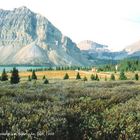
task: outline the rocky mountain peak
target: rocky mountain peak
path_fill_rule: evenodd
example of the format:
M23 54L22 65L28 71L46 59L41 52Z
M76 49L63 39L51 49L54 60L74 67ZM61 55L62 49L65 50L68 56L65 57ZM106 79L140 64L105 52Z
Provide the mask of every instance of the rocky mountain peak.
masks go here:
M23 6L24 7L16 8L12 11L6 10L0 10L0 64L44 64L56 66L57 65L86 65L90 64L88 62L81 53L74 42L69 38L65 36L46 18L42 16L31 11L27 7Z
M14 8L13 12L14 11L19 11L17 12L21 11L26 12L24 11L29 11L31 10L26 7L26 6L22 6L18 8Z
M92 41L90 40L83 40L85 41L80 41L82 42L78 43L78 45L77 45L80 50L85 50L98 51L109 51L108 48L108 46L107 45L103 45Z

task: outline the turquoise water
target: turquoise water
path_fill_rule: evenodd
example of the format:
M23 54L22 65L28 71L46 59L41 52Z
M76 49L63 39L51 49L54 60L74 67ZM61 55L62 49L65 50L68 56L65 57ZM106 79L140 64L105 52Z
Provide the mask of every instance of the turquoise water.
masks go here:
M0 66L0 72L2 72L5 67L5 70L9 72L10 71L14 68L12 67L16 67L19 71L26 71L30 69L41 69L39 68L43 69L42 68L44 69L48 67L45 66Z

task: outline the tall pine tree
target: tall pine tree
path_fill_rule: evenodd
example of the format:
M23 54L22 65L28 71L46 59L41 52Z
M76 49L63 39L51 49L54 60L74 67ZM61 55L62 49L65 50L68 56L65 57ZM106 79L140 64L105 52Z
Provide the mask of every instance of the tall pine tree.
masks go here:
M69 75L66 73L63 78L64 80L69 79Z
M120 76L119 79L122 80L127 80L127 78L123 70L120 72Z
M98 73L97 75L96 73L95 80L99 81Z
M1 76L1 81L7 81L8 80L8 76L5 70L4 68Z
M37 80L37 77L34 69L32 72L32 78L33 80Z
M20 82L20 77L19 76L18 69L14 68L13 68L10 80L11 84L16 84Z
M79 73L79 71L76 76L77 81L79 79L81 79L81 77Z

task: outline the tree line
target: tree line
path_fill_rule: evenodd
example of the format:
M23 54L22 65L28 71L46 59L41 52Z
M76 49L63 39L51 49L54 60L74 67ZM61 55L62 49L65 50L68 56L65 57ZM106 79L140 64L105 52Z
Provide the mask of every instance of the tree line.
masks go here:
M116 64L112 64L103 65L99 67L98 66L98 71L115 71L116 72L118 70L119 71L123 71L121 70L126 71L132 71L132 72L136 71L140 71L140 60L136 59L126 59L119 61L119 63L117 65L118 65L118 69L117 70L116 69Z
M49 71L62 70L91 70L92 68L92 66L56 66L58 67L54 67L42 68L38 68L34 69L30 68L32 69L27 69L27 71L32 72L33 70L38 71Z
M14 68L13 69L11 72L10 83L12 84L16 84L20 82L20 78L18 69ZM1 81L8 81L9 79L8 80L8 75L5 69L4 68L0 78ZM35 80L37 80L37 76L35 72L35 70L33 70L32 73L31 77L30 74L28 77L28 81ZM45 84L48 84L49 83L48 79L44 76L43 76L42 80L43 79Z

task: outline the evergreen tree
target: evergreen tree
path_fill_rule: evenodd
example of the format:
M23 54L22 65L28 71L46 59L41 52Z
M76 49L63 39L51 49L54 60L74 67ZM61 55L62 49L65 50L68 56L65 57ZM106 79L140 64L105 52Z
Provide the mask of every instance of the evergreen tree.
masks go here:
M81 77L79 73L79 71L76 76L77 81L79 79L81 79Z
M10 81L12 83L10 84L15 84L19 83L20 79L18 69L14 68L13 68Z
M46 78L44 82L44 84L49 84L49 80Z
M87 77L85 76L84 75L83 81L87 81Z
M31 78L29 74L28 79L28 81L31 81Z
M69 75L66 73L63 78L64 80L69 79Z
M139 80L139 76L138 73L136 73L134 78L136 79L134 80Z
M105 81L107 81L107 76L105 76Z
M115 79L115 75L113 74L111 74L110 80L114 81Z
M120 76L119 79L122 80L127 80L127 78L123 70L120 72Z
M33 80L37 80L37 77L35 73L35 70L33 70L32 73L32 78Z
M95 80L99 81L99 78L97 74L96 73Z
M46 79L45 74L42 79L45 80Z
M92 73L90 77L91 80L95 80L95 77Z
M5 70L4 68L1 76L1 81L5 81L8 80L8 76Z

